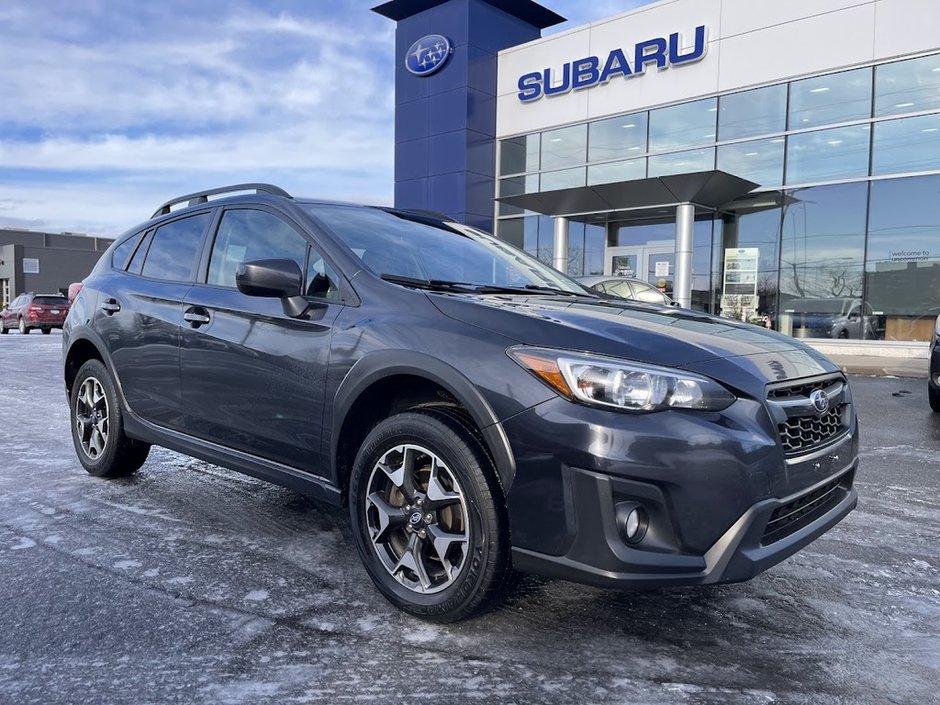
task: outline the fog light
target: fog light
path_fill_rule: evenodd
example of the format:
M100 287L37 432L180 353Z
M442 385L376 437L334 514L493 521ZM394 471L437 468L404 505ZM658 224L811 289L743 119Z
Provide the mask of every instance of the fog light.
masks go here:
M643 507L635 503L619 503L616 507L616 520L620 534L627 543L635 544L641 541L646 533L648 525L648 518L647 513Z

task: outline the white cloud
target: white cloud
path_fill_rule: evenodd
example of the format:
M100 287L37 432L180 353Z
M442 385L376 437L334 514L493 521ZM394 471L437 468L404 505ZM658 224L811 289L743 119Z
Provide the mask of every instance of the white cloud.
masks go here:
M256 1L253 7L227 2L118 3L101 0L47 0L38 3L19 0L0 7L4 37L0 48L0 132L0 224L74 230L113 235L148 217L159 202L189 191L242 181L273 181L305 195L388 202L392 199L394 25L362 8L344 17L341 9L312 3L288 14Z

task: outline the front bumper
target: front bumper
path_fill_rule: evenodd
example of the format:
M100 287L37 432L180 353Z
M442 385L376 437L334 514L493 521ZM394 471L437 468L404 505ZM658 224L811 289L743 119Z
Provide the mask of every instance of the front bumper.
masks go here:
M786 558L834 526L857 505L853 482L857 461L857 426L853 413L848 431L830 444L798 458L785 458L772 422L761 403L742 399L720 413L674 412L632 416L596 410L559 399L547 402L503 423L516 456L517 474L508 495L514 564L517 569L608 587L651 587L744 581ZM615 514L620 503L642 505L650 521L644 540L632 545L622 537Z

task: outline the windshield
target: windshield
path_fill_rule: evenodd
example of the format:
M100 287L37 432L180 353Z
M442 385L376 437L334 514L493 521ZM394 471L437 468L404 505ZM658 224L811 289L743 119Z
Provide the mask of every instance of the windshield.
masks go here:
M359 257L366 268L376 274L430 281L457 282L472 286L543 287L584 295L586 290L575 282L520 250L477 229L455 223L442 225L419 222L405 215L374 208L336 205L310 204L304 206L308 212L327 226Z

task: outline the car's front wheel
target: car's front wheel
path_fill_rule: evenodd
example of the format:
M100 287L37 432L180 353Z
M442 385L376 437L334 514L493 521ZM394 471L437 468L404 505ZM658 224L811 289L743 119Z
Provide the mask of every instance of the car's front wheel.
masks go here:
M369 434L357 454L350 483L350 512L355 540L361 558L375 585L390 602L413 615L441 622L452 622L483 612L498 601L510 570L508 524L502 494L491 459L467 423L454 414L428 409L395 415L379 423Z
M79 461L90 474L100 477L118 477L130 475L144 463L149 453L150 445L128 437L124 432L122 412L111 375L102 362L96 359L90 359L80 368L71 389L70 403L72 438Z
M935 412L940 412L940 388L936 387L932 384L928 383L928 397L931 408Z

